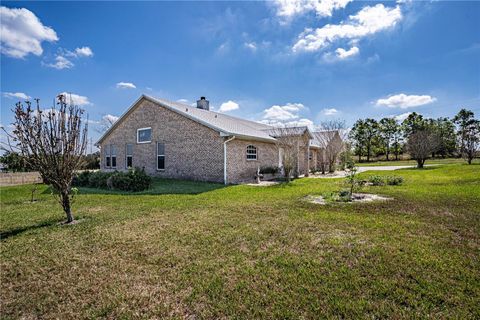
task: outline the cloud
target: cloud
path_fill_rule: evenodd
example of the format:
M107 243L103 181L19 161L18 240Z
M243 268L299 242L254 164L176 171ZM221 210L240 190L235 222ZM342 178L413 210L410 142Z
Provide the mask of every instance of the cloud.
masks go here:
M93 56L93 52L89 47L85 46L86 47L76 48L74 51L75 56L78 57L89 57Z
M57 55L55 58L55 62L53 63L43 63L42 61L42 64L48 67L54 68L58 70L67 69L69 69L73 67L74 65L74 63L62 55Z
M227 112L239 109L239 104L231 100L228 101L223 103L222 103L219 109L219 112Z
M347 50L346 50L342 48L337 48L335 51L337 58L341 59L345 59L356 55L359 53L359 48L355 46Z
M122 89L135 89L136 87L133 83L127 82L120 82L116 84L116 87Z
M254 52L257 50L257 46L255 42L246 42L245 41L244 46Z
M263 119L268 121L272 120L279 121L284 121L291 120L300 118L298 114L300 110L305 109L304 105L300 103L288 103L283 106L275 105L269 108L264 110L264 114Z
M109 114L107 114L103 116L102 119L104 121L112 124L118 120L119 118L120 117Z
M386 98L377 99L376 104L378 106L385 106L391 108L399 108L404 109L423 105L432 103L436 101L436 98L429 95L407 95L403 93L400 94L392 95Z
M275 0L273 3L276 8L276 12L277 16L285 18L291 18L297 15L303 14L307 12L314 11L320 17L328 17L332 16L332 12L338 9L345 8L349 2L353 0Z
M407 113L400 114L393 117L396 120L401 122L407 118L412 112L405 112Z
M69 103L71 102L76 105L81 106L92 105L92 104L86 96L83 96L72 93L63 92L59 94L61 94L66 96L66 100L68 104Z
M326 47L338 40L343 39L353 40L357 41L361 38L395 26L398 22L402 20L402 13L399 6L393 7L386 7L382 4L378 4L374 6L366 6L354 15L349 16L348 20L339 24L328 24L320 28L314 30L309 28L305 29L299 36L297 41L291 49L295 52L310 52L317 51Z
M322 113L327 116L329 116L337 114L339 111L337 109L333 108L326 108L322 110Z
M33 54L39 56L43 53L42 41L53 42L58 40L57 34L52 28L44 26L34 13L27 9L9 8L2 6L0 9L0 35L1 53L14 58L23 58L29 54Z
M4 97L12 99L19 99L30 100L31 98L31 97L24 93L20 92L13 93L11 92L3 92Z

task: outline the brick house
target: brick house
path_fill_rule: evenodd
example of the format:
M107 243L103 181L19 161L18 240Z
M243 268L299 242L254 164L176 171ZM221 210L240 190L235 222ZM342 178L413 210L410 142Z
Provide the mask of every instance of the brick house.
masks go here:
M215 112L209 110L209 102L203 97L197 101L197 107L142 95L103 135L96 144L101 150L101 170L108 171L118 170L122 171L134 167L144 168L148 174L168 178L196 180L229 183L240 183L254 180L258 168L276 166L281 167L281 151L278 147L271 126ZM309 169L315 169L321 146L314 143L314 136L307 127L297 128L294 133L300 141L297 169L300 175L308 175Z

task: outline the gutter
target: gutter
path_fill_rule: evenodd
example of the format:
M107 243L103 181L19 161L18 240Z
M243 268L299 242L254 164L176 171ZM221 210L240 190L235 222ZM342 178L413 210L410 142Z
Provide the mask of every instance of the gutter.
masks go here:
M233 136L232 137L224 141L223 146L224 144L224 183L226 186L228 182L227 179L227 143L235 139L237 137Z

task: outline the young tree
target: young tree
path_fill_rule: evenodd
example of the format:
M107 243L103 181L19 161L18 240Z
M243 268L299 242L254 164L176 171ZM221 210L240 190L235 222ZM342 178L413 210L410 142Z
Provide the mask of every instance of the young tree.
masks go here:
M335 171L338 158L340 154L344 149L345 131L346 133L345 122L340 120L332 120L323 122L320 126L322 130L314 133L314 134L324 148L324 154L322 158L323 163L321 164L327 166L330 173Z
M453 122L458 126L457 135L459 140L460 148L460 153L468 162L470 165L479 147L480 133L480 121L474 118L474 114L471 110L461 109L457 115L453 118Z
M300 147L302 142L302 138L295 132L297 128L285 127L278 126L271 130L270 131L270 135L275 137L276 141L276 145L279 151L279 155L281 158L283 173L285 178L287 182L290 182L292 175L296 177L299 175L298 171L300 151Z
M87 145L87 121L83 125L82 116L84 111L71 103L67 105L65 95L58 95L57 100L58 110L55 105L49 110L41 110L38 98L36 100L36 107L32 109L32 104L28 101L24 103L18 102L13 110L15 118L13 135L16 146L28 162L32 169L39 172L45 183L50 185L59 201L67 218L67 223L75 222L71 209L74 194L71 187L75 172L80 168L83 155Z
M389 161L389 155L392 149L399 146L393 146L394 143L396 143L395 139L400 131L400 127L397 121L393 118L384 118L379 121L379 133L380 139L383 144L384 148L385 148L386 160Z
M423 168L425 162L436 149L438 148L439 142L438 136L431 130L427 129L423 129L421 130L417 130L409 135L407 143L407 149L412 159L415 159L417 162L417 168Z

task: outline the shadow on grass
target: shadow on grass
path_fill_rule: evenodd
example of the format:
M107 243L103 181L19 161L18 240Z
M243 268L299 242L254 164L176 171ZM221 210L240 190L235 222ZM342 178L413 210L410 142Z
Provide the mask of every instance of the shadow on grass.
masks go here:
M10 237L18 235L25 232L29 231L46 227L52 226L59 223L59 219L54 221L45 221L38 224L22 227L17 228L0 232L0 241L4 241Z
M131 192L119 190L113 190L97 188L78 187L79 191L79 194L83 194L124 195L156 195L179 194L199 194L227 187L224 184L216 183L183 180L168 179L154 178L153 181L152 186L147 190L136 192Z

